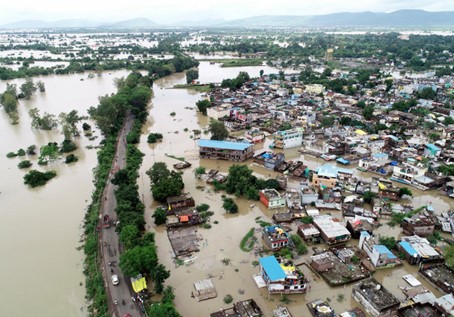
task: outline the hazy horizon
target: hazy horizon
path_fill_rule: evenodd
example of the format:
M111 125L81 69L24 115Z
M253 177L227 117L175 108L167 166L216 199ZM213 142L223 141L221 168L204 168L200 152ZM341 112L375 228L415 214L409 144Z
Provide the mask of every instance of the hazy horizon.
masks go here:
M196 21L210 19L220 19L229 20L264 15L318 15L342 12L362 12L366 11L381 12L389 12L400 10L454 11L454 1L450 0L350 0L339 1L335 0L321 0L317 1L301 0L297 2L291 0L273 1L267 0L257 1L223 0L213 1L201 0L197 1L171 0L162 2L139 0L132 0L120 3L114 3L104 0L95 1L81 0L74 2L55 2L51 0L36 1L32 0L20 0L15 2L8 2L3 5L0 14L0 25L25 20L41 20L49 22L66 19L83 19L104 22L113 22L140 17L149 19L159 24L169 24L184 21Z

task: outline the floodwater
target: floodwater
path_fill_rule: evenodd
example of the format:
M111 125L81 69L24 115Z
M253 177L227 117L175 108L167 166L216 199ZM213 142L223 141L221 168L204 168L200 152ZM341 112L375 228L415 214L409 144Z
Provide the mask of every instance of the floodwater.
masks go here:
M173 272L167 283L173 287L176 295L175 304L182 316L189 317L206 316L222 307L228 307L223 301L224 295L231 294L235 301L253 298L264 311L266 316L271 316L271 310L282 304L280 295L269 296L265 289L258 289L251 275L259 273L259 269L251 264L259 259L253 254L241 251L239 243L251 227L260 228L256 222L257 217L269 222L272 213L259 202L236 199L240 212L234 215L226 214L222 207L221 193L214 193L212 187L195 178L193 170L199 166L227 173L230 162L199 159L196 143L192 137L194 129L206 130L209 120L196 112L195 103L202 95L191 90L165 89L184 82L185 78L183 74L176 74L155 82L150 115L144 128L139 148L145 155L139 178L140 192L146 206L146 218L148 230L155 231L160 261ZM153 201L149 188L149 178L145 173L155 162L164 161L170 169L178 161L169 155L184 158L192 164L191 168L184 170L183 177L186 191L191 193L197 204L206 203L214 213L211 219L212 229L198 228L200 252L195 253L189 264L176 267L172 257L172 249L163 226L157 227L153 224L152 212L159 204ZM318 299L329 299L334 309L339 313L357 305L351 297L351 285L332 288L325 282L314 275L306 266L301 268L311 281L311 291L304 295L288 295L290 311L296 316L310 316L305 303ZM374 276L399 299L405 299L399 286L407 286L401 276L410 273L416 276L417 267L406 264L401 267L376 272ZM203 61L199 67L200 82L217 81L231 77L237 72L246 68L237 69L223 68L207 73L210 68L216 66ZM211 277L218 293L216 298L200 302L191 297L194 282ZM450 203L446 197L440 197L434 192L423 193L412 189L416 196L410 203L415 206L431 201L437 212L447 210ZM326 162L313 157L302 155L295 150L286 150L287 159L300 159L314 169ZM256 175L262 177L275 177L277 173L265 169L249 161L244 164L253 169ZM164 135L163 142L151 145L146 143L146 136L151 132L160 132ZM399 227L391 228L385 224L379 228L378 233L385 234L399 234ZM257 146L256 150L266 150L271 142L267 140L264 145ZM372 176L355 170L355 175L365 179ZM420 279L423 284L438 296L439 292ZM298 187L298 181L289 181L289 187ZM298 263L309 260L306 256L295 261ZM230 259L230 265L223 265L222 259ZM352 239L351 244L357 246L358 241ZM338 294L344 294L344 299L338 298ZM209 135L202 134L201 138L209 138ZM262 67L255 67L257 73ZM169 116L174 111L176 116Z
M175 288L177 308L183 316L206 316L224 306L223 297L229 293L237 300L254 298L269 317L269 310L280 304L279 296L268 297L265 290L257 288L251 277L259 271L251 262L258 259L253 255L240 250L239 243L250 228L259 226L255 223L256 216L268 221L272 213L259 203L238 199L240 213L228 216L222 209L221 194L214 194L211 187L194 177L192 170L200 165L226 173L231 163L198 159L196 143L191 137L193 129L205 130L209 119L196 113L195 103L202 95L193 90L166 89L185 82L185 74L179 73L156 81L149 119L145 126L139 147L146 155L140 173L139 183L142 197L147 207L146 220L150 230L155 230L161 260L173 273L167 282ZM112 79L127 75L128 71L116 71L88 80L88 74L41 77L46 86L46 93L36 93L30 101L21 100L19 106L20 124L12 126L4 111L0 108L0 122L2 179L0 183L0 253L3 259L0 263L0 278L2 285L0 292L0 316L86 316L84 277L82 273L83 253L76 250L82 231L81 223L93 189L92 170L96 165L96 151L86 149L86 145L98 145L99 138L91 142L82 135L78 140L78 162L70 166L58 163L43 168L36 165L37 158L30 158L34 164L33 168L57 170L58 176L42 188L30 189L25 186L22 179L26 172L17 168L20 158L7 159L5 154L33 144L40 146L50 141L62 142L60 131L43 132L31 129L28 110L34 107L56 115L76 108L82 116L90 106L96 106L98 96L115 92ZM192 168L184 171L185 190L191 193L198 204L207 203L215 213L211 220L212 228L198 230L203 239L193 264L176 268L172 259L171 248L164 228L155 228L151 216L156 204L152 201L146 171L154 162L163 161L170 166L178 161L165 155L183 156L193 164ZM248 71L251 76L257 76L260 70L277 73L276 69L265 67L219 68L217 64L202 62L199 69L201 83L235 77L241 71ZM310 294L290 296L290 309L297 315L306 315L305 301L336 295L344 289L332 289L328 294L326 282L313 281ZM218 291L218 298L198 303L190 295L195 281L211 276ZM402 269L375 273L387 288L398 286ZM294 150L286 152L288 159L300 158L312 168L323 163L314 158L302 156ZM146 135L151 132L161 132L164 136L163 142L153 145L146 144ZM273 177L277 174L248 162L248 166L260 177ZM436 206L447 210L448 200L425 193ZM339 312L353 305L348 295L342 303L332 300L334 308ZM220 261L225 258L230 259L231 265L225 266ZM268 142L257 147L257 151L268 147ZM0 93L5 89L6 83L0 81ZM24 79L10 81L20 85ZM296 187L298 182L290 182L290 186ZM415 272L416 268L410 267L410 271ZM398 290L392 292L398 297ZM94 135L100 135L95 129Z
M35 107L39 108L41 113L48 112L56 115L76 109L80 115L87 115L86 109L97 104L98 96L113 93L116 89L113 84L114 78L128 75L127 70L103 74L102 77L87 79L87 74L82 74L67 76L53 76L37 78L45 83L46 93L37 92L30 100L21 100L18 105L20 118L19 125L12 125L4 110L0 107L0 132L1 138L0 165L2 169L0 184L0 255L0 279L2 283L0 290L0 316L35 316L39 317L86 316L85 289L83 271L83 253L77 250L79 242L85 210L91 199L93 173L92 169L96 166L96 150L84 148L88 145L98 145L100 138L90 142L87 137L81 136L77 141L79 149L74 153L79 157L79 161L71 165L55 163L43 168L37 165L37 157L28 157L33 163L32 168L40 170L56 170L59 175L42 188L30 189L23 184L23 177L27 171L18 169L17 165L22 158L6 158L6 153L34 144L38 147L53 141L60 143L63 139L60 131L36 131L31 128L28 110ZM6 82L0 81L0 92L4 91ZM19 85L24 81L19 79L10 81ZM94 129L93 135L99 136L99 132Z

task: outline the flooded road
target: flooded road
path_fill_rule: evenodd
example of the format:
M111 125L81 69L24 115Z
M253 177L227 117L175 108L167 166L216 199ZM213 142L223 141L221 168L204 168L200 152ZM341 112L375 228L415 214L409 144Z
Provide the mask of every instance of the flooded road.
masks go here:
M1 142L0 165L2 169L0 184L0 266L0 279L2 283L0 290L0 316L37 316L41 317L86 316L85 289L83 271L83 253L77 250L79 243L85 209L91 198L92 186L92 170L96 165L96 149L86 150L87 145L98 145L100 138L90 142L87 137L81 136L77 141L79 149L74 153L80 158L77 163L70 165L62 163L51 164L47 167L37 166L37 157L22 157L33 162L32 168L42 170L56 170L59 175L42 188L30 189L23 184L23 177L27 171L18 169L17 165L22 158L6 158L6 153L35 144L38 148L50 141L61 142L63 137L60 131L36 131L31 128L28 110L35 107L39 108L41 113L48 112L56 115L76 109L80 115L87 115L86 109L97 104L98 96L115 92L113 78L128 75L128 71L118 71L88 80L86 74L66 76L53 76L38 78L45 83L46 93L38 93L29 100L21 100L18 105L20 120L19 125L12 125L4 110L0 107L0 134ZM0 91L4 91L6 84L1 80ZM24 80L13 80L20 85ZM100 133L95 130L93 136ZM95 123L89 122L93 128Z
M146 218L148 230L155 231L160 261L173 272L167 281L175 290L177 310L185 317L206 316L222 307L229 307L223 301L224 295L231 294L235 301L253 298L264 311L266 316L271 316L271 310L282 304L280 295L269 296L266 289L258 289L251 275L259 273L259 269L251 264L259 259L252 253L243 252L239 246L241 240L251 227L260 228L256 221L257 217L269 222L272 213L259 202L236 199L240 212L234 215L226 214L222 207L221 193L213 193L213 187L194 177L193 170L199 166L227 173L230 162L199 159L196 143L191 137L193 129L203 130L207 128L209 120L196 112L195 103L201 95L191 90L173 89L165 89L184 82L185 78L183 74L176 74L155 82L151 109L147 124L143 128L140 150L145 153L144 161L140 171L140 191L146 206ZM186 192L190 192L197 204L206 203L214 213L211 219L212 229L198 228L200 252L195 253L192 260L188 264L177 267L172 258L173 252L164 227L156 227L151 216L158 204L153 201L149 189L149 180L145 172L156 162L166 162L169 168L178 161L168 155L183 157L192 164L191 168L184 170L183 177ZM351 286L332 288L324 281L317 277L306 267L302 266L303 271L311 281L311 289L308 294L287 296L292 301L288 305L295 316L310 316L305 303L313 300L330 298L331 304L338 314L358 304L351 298ZM416 276L417 267L406 264L400 268L378 271L373 275L399 299L404 298L398 286L407 286L401 276L410 273ZM217 297L208 301L197 302L191 295L195 281L211 277L218 293ZM433 205L441 211L449 209L449 200L431 192L422 193L412 189L416 196L410 203L416 206L430 198ZM206 74L204 70L214 66L203 61L199 67L200 82L205 82L205 78L215 81L234 76L235 71L225 68L219 68L219 73ZM286 150L287 159L300 159L313 168L327 163L311 156L301 155L297 150ZM250 162L245 163L259 177L273 177L278 174ZM146 143L146 135L151 132L161 132L164 137L163 142L151 145ZM398 226L392 229L384 224L379 231L387 234L400 232ZM259 145L255 150L266 150L271 141L267 140L264 145ZM438 296L440 293L420 279L423 284ZM298 187L297 180L289 182L289 187ZM355 175L367 178L373 175L361 175L355 169ZM223 265L222 259L230 259L230 265ZM351 245L357 246L358 240L351 240ZM338 300L338 294L346 294L342 300ZM176 113L175 117L170 116L171 111ZM210 138L202 133L202 138ZM223 75L226 69L229 75ZM295 262L302 262L302 257ZM257 73L261 67L256 67Z

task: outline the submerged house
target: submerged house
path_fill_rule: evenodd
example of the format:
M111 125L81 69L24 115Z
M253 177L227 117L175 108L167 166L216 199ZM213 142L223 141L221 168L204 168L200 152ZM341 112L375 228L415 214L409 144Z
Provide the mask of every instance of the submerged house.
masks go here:
M286 205L286 201L284 197L282 197L278 191L274 189L265 189L260 191L259 196L260 194L260 200L266 207L270 209L277 208L285 207Z
M436 249L432 247L427 239L414 235L412 236L408 236L402 237L401 241L397 245L398 250L404 253L405 257L410 264L426 263L433 262L439 262L443 261L443 257Z
M233 161L237 162L241 162L253 157L254 153L254 149L253 144L240 142L223 141L200 139L198 141L200 158L205 158L212 159Z
M397 316L397 311L400 305L400 301L378 282L372 278L371 279L359 282L352 287L352 297L373 317L388 317Z
M433 220L429 217L423 214L416 214L409 218L404 218L401 226L404 233L410 235L427 236L433 234L435 228L435 224Z
M302 145L303 135L303 129L301 128L293 128L295 129L291 129L283 131L277 131L274 135L274 141L273 146L276 148L284 149L301 146Z
M362 231L359 242L359 248L365 252L370 259L370 261L374 267L378 269L383 268L393 267L400 263L398 259L387 247L383 245L375 244L373 237L366 231Z
M331 216L325 215L321 215L315 217L313 221L315 227L319 229L321 236L327 245L331 245L348 241L351 237L350 232L340 223L334 220Z
M285 247L289 244L289 235L280 226L274 225L275 226L270 226L263 228L262 233L262 237L265 244L270 250L275 251L279 250Z
M261 271L259 276L255 276L256 283L261 285L266 286L270 294L281 294L304 293L306 292L308 283L303 273L289 260L284 260L278 259L274 256L267 256L269 257L260 258L259 261Z
M166 200L168 208L167 214L174 214L176 210L186 209L190 207L194 207L195 206L195 202L191 195L188 193L184 193L184 194L173 196L169 196Z
M342 168L338 168L335 166L329 164L325 164L316 169L313 175L312 182L313 186L319 186L323 188L334 188L339 180L340 181L350 179L354 173L352 171Z

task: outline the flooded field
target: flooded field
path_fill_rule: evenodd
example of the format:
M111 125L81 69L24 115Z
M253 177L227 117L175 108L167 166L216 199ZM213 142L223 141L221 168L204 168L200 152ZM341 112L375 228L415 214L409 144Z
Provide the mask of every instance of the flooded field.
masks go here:
M226 308L222 298L230 293L235 301L253 298L264 311L266 316L271 316L271 310L282 303L283 297L276 295L269 296L266 289L258 289L251 276L259 272L259 268L251 264L259 259L253 252L249 253L243 252L239 246L241 240L251 227L260 228L256 221L257 217L269 221L272 213L260 203L237 198L240 213L234 215L226 214L222 207L221 193L214 193L212 187L195 178L192 169L203 165L207 170L215 168L226 174L231 162L199 159L196 143L191 137L193 129L203 130L207 128L209 119L196 113L194 105L201 95L190 90L165 89L185 81L183 74L176 74L155 82L155 92L148 122L144 127L140 148L146 155L140 173L140 190L146 206L146 219L149 230L156 232L160 260L173 271L167 282L175 288L177 310L185 317L206 316L222 307ZM172 249L164 227L155 227L151 216L158 204L153 202L149 189L149 179L145 173L154 162L163 161L170 167L178 161L168 156L183 157L192 164L191 168L184 171L185 191L190 192L197 204L206 203L215 214L211 218L212 229L198 228L200 252L195 253L187 265L177 267L172 258ZM289 307L294 316L310 316L305 303L318 299L329 300L338 314L358 304L351 298L351 285L332 288L305 266L300 267L312 283L310 292L304 295L288 295ZM378 271L373 275L400 300L404 298L399 286L407 286L401 276L409 273L417 275L417 267L406 264L400 268ZM450 201L445 197L439 197L436 192L422 192L412 189L416 197L406 203L417 206L431 202L437 212L448 210ZM215 299L199 302L192 298L193 282L210 277L219 293ZM302 155L296 150L286 150L287 159L300 159L313 168L325 164L324 160ZM200 81L205 82L204 76L212 76L213 80L232 77L229 69L219 69L219 73L206 74L204 70L214 65L200 64ZM245 163L259 177L273 177L277 174L249 161ZM164 138L162 143L152 145L146 144L146 135L151 132L161 132ZM398 227L391 228L385 224L376 233L397 236L400 231ZM355 175L362 178L369 178L374 175L355 171ZM258 145L256 150L267 149L271 141L267 140L266 144ZM437 296L441 294L422 280L423 284ZM297 188L298 180L289 182L289 187ZM303 258L297 259L296 263L307 261L308 255ZM222 259L230 259L230 265L223 265ZM358 240L351 240L350 244L357 246ZM176 112L175 118L170 116L170 112ZM338 298L339 294L345 294L343 299ZM203 139L209 136L201 134Z
M91 106L96 106L99 95L109 94L115 91L113 83L114 78L127 75L127 71L120 71L80 82L81 77L87 78L87 74L67 76L54 76L38 78L46 84L46 93L37 93L29 100L20 100L18 107L21 122L17 125L12 125L3 109L0 109L0 127L1 143L0 164L3 168L0 183L0 253L2 257L0 264L0 277L2 284L0 291L0 316L38 316L43 317L86 316L84 277L82 273L83 253L78 250L80 235L83 231L81 225L93 189L92 180L92 170L96 165L96 150L84 149L88 145L98 145L99 138L91 142L83 135L77 141L79 148L75 153L79 158L78 162L69 166L63 163L56 163L44 168L37 166L37 157L28 157L33 163L32 168L43 170L57 170L58 176L42 188L30 189L23 184L23 177L27 171L18 169L19 157L8 159L5 154L34 144L38 147L53 141L60 143L63 139L60 131L37 131L31 128L28 110L37 106L41 112L48 112L56 115L76 109L80 115L86 115L86 110ZM6 82L0 81L0 91L5 90ZM23 80L10 81L21 85ZM94 135L100 135L95 129Z

